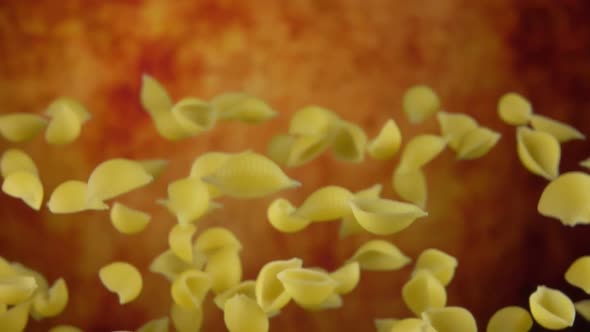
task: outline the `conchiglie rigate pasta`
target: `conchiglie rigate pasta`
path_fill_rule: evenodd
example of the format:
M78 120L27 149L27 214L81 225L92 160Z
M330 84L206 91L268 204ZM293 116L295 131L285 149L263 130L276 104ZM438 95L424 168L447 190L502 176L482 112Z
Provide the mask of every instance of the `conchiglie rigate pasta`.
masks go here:
M19 149L9 149L5 150L0 158L0 170L2 177L6 178L9 175L17 171L27 171L35 175L38 175L38 170L36 165L32 158L25 152Z
M326 273L310 269L302 268L290 268L282 271L277 274L277 278L281 281L285 290L295 302L304 307L321 305L334 291L338 283Z
M151 219L150 215L142 211L128 207L118 202L115 202L110 211L110 219L116 230L124 234L135 234L141 232L147 226Z
M423 167L431 161L443 151L447 144L447 139L439 136L428 134L421 134L410 139L403 149L401 159L398 167L401 171L405 171L419 169Z
M306 228L312 221L292 214L297 210L288 200L281 198L277 198L267 207L267 218L272 226L278 231L286 233L292 233L300 231Z
M422 313L422 319L428 323L438 332L477 332L477 324L472 314L467 309L460 307L446 307L442 308L430 309Z
M162 317L164 318L154 319L146 323L137 329L136 332L167 332L169 331L169 327L170 321L168 317Z
M445 286L449 284L453 278L459 261L454 257L438 249L431 248L424 250L418 257L414 269L415 271L426 270L430 272L435 277Z
M390 235L398 232L410 226L416 219L427 216L427 213L418 207L412 204L384 199L358 199L350 202L350 206L355 217L359 224L366 230L371 233L379 235Z
M51 212L56 214L67 213L75 213L87 210L104 210L108 209L108 205L98 199L88 200L88 186L86 182L75 180L67 180L56 187L50 196L47 206Z
M307 197L300 207L295 210L294 214L295 216L315 221L326 221L340 218L346 215L350 209L348 202L354 196L348 189L338 186L332 185L320 188Z
M173 281L171 287L171 292L172 298L177 305L188 310L201 307L203 301L210 289L212 284L211 277L205 272L194 269L190 269L179 274Z
M137 189L146 185L153 181L153 176L145 171L141 164L132 160L120 158L115 158L103 162L96 167L91 174L88 180L88 201L98 200L103 201L110 199Z
M428 271L422 270L414 274L402 288L402 296L406 305L416 316L420 316L421 313L429 309L438 308L442 308L446 305L447 299L446 291L443 284Z
M170 317L173 325L177 332L187 332L200 331L202 325L203 319L203 310L201 306L196 307L190 309L184 308L176 304L173 304L170 311Z
M48 122L46 119L38 115L25 113L10 113L8 114L0 115L0 136L13 143L18 143L30 140L36 136L47 126Z
M288 304L291 299L291 297L279 279L277 275L284 270L292 268L300 268L302 265L302 260L298 258L293 258L289 260L282 260L272 261L264 265L260 270L256 279L255 294L257 303L266 313L279 310Z
M58 315L65 309L69 299L69 293L66 282L62 277L53 284L51 288L44 292L37 294L33 300L32 313L39 317L53 317Z
M467 114L457 113L440 112L436 114L442 136L448 140L448 144L450 148L456 151L458 150L462 138L469 133L478 128L478 124L476 120Z
M531 122L531 126L536 130L548 133L561 143L567 142L573 140L585 140L585 135L572 126L563 123L549 118L541 115L532 115Z
M27 171L15 171L5 178L2 185L2 191L9 196L20 199L31 208L35 210L39 210L42 204L44 192L43 186L38 176Z

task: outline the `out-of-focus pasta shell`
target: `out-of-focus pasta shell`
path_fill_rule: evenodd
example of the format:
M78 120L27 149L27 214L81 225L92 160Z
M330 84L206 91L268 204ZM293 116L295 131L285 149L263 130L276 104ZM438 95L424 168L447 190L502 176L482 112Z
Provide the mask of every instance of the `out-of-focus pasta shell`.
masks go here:
M9 196L20 199L30 207L35 210L39 210L42 204L44 192L42 184L38 176L27 171L15 171L5 178L2 185L2 191Z
M88 180L88 202L95 200L104 201L143 187L153 181L153 176L144 170L141 164L132 160L119 158L115 158L103 162L96 167L91 174Z
M340 121L338 126L336 127L335 132L331 146L332 151L336 159L348 162L359 163L363 161L365 157L365 152L368 139L366 134L362 128L356 124L344 121Z
M46 111L46 114L52 117L59 113L64 109L67 109L73 112L76 116L81 124L91 119L92 115L87 110L80 102L71 98L65 97L60 97L51 102Z
M443 151L447 144L447 139L439 136L428 134L422 134L412 138L403 149L401 159L398 168L404 172L421 168L431 161Z
M32 312L35 316L43 318L52 317L56 316L63 312L69 300L69 294L66 282L62 277L55 282L49 290L36 294L33 301Z
M341 223L339 230L339 237L342 238L347 237L347 236L360 233L364 231L364 228L359 224L351 210L350 209L349 213L342 218ZM354 194L354 199L375 199L379 198L383 186L380 184L376 184L370 187L359 191Z
M194 246L197 250L207 256L209 256L220 250L230 250L237 252L242 249L242 245L238 238L229 229L222 227L209 227L197 237Z
M295 302L304 307L309 306L315 306L319 305L327 299L335 290L338 283L326 273L306 268L290 268L284 270L277 274L277 278L281 281L287 293L292 297Z
M376 137L367 144L367 153L373 158L377 160L386 160L392 158L399 150L402 143L402 136L399 128L393 119L389 119L384 125Z
M179 123L179 122L172 112L169 110L167 110L153 115L152 119L157 132L164 138L171 141L176 141L187 138L193 136L198 133L192 132Z
M298 268L302 266L302 260L298 258L293 258L289 260L282 260L272 261L264 265L260 270L257 277L255 290L256 296L256 301L261 308L267 313L273 311L279 310L290 302L291 296L286 291L282 283L277 276L281 272L290 268Z
M333 112L327 109L317 106L307 106L295 112L292 116L290 121L288 133L292 135L328 135L333 130L339 119L339 117Z
M575 317L575 308L573 303L565 294L560 291L543 286L538 286L535 292L530 295L529 300L530 311L535 321L544 328L555 330L564 329L573 325Z
M322 134L317 134L299 135L293 139L289 146L288 155L286 162L287 167L298 167L310 162L324 152L332 143L332 136L321 133Z
M10 276L0 277L0 303L8 305L17 305L29 299L38 287L36 280L30 276L25 276L19 275L17 276Z
M491 150L497 143L501 136L500 134L484 127L479 127L464 135L460 141L457 151L457 158L461 160L468 160L480 158Z
M315 191L307 197L300 207L296 210L294 214L299 217L317 222L322 221L327 221L340 218L346 215L350 210L349 201L352 199L353 195L348 189L338 186L330 185L321 188Z
M448 141L448 144L450 148L456 151L458 150L462 138L468 133L479 127L477 121L467 114L457 113L439 112L437 114L437 118L441 132L441 136L445 137Z
M257 303L257 302L244 295L238 294L226 301L224 308L224 321L226 326L230 332L267 332L269 329L269 321L264 311Z
M48 332L84 332L84 331L74 326L70 325L59 325L51 328ZM139 330L136 332L162 332L159 330Z
M211 102L220 119L223 120L235 120L255 124L264 122L275 117L277 113L264 101L253 96L243 93L225 93L215 97Z
M350 202L350 206L357 221L364 229L371 233L379 235L390 235L400 231L406 228L410 225L417 219L428 215L427 213L415 205L391 200L381 199L358 199Z
M266 152L269 158L275 162L281 165L287 165L289 158L292 146L296 138L294 136L286 134L279 134L274 136L273 136L268 144Z
M256 282L253 280L247 280L235 285L221 293L215 296L214 302L219 309L223 310L226 301L236 295L239 294L245 295L254 300L256 300L255 288Z
M590 175L580 172L569 172L563 174L556 179L552 181L545 187L537 205L537 209L540 214L558 219L565 225L573 226L580 223L585 224L590 223Z
M179 276L182 273L188 270L193 269L201 270L205 263L205 256L201 253L195 250L193 253L193 263L186 263L170 250L166 250L151 261L149 268L151 272L160 274L167 278L171 282Z
M417 318L407 318L405 319L396 320L392 325L391 328L388 332L437 332L430 324L421 319Z
M143 167L145 171L151 175L154 179L159 177L164 170L165 170L169 163L167 160L159 159L151 159L147 160L142 160L137 162Z
M590 321L590 298L589 300L585 300L579 301L575 303L574 304L577 314L578 314L583 317L586 321Z
M168 243L170 248L172 252L178 256L179 258L187 263L191 263L193 261L193 257L192 238L197 229L195 225L189 224L178 224L173 226L169 233L168 238Z
M184 98L174 105L171 110L172 114L181 127L183 127L186 131L192 135L199 134L213 128L217 120L216 114L209 105L208 103L197 98Z
M533 321L528 311L522 307L514 306L508 306L496 311L494 315L490 319L487 325L486 332L527 332L533 327Z
M32 158L28 154L21 150L12 148L14 149L8 149L4 152L0 158L0 170L2 177L6 178L9 175L17 171L27 171L33 174L38 176L38 170Z
M411 259L404 254L393 244L384 240L370 240L359 247L349 260L349 262L358 262L362 270L377 271L386 271L397 270L402 268L411 262Z
M110 218L113 225L118 231L124 234L135 234L140 232L145 229L145 228L150 221L151 220L151 216L145 212L128 207L120 203L115 202L110 212Z
M28 321L30 306L30 302L25 302L18 305L14 306L2 313L0 313L0 331L24 331L27 325Z
M159 114L169 112L173 105L172 99L162 84L151 76L143 73L140 95L140 101L144 109L153 117Z
M63 145L71 143L79 137L81 133L82 121L79 116L74 110L70 108L63 107L54 110L51 115L51 119L45 131L45 139L49 144L58 145Z
M190 172L190 177L195 178L201 179L202 177L210 175L218 169L230 158L231 154L222 152L207 152L202 155L193 161ZM206 184L209 195L211 199L216 198L222 196L222 192L212 185Z
M173 325L177 332L197 332L201 330L202 323L203 319L203 310L201 306L189 309L184 308L174 303L171 307L170 312L170 316Z
M421 313L429 309L438 308L442 308L446 305L447 297L446 291L443 284L428 271L422 270L414 274L408 282L406 282L402 289L402 297L406 305L415 315L420 316Z
M565 274L565 278L568 283L583 290L588 294L590 294L590 256L584 256L577 259L572 263L568 269Z
M52 213L74 213L89 210L104 210L108 209L108 205L101 201L96 199L88 202L88 186L86 182L75 180L67 180L56 187L50 196L47 206Z
M349 293L355 289L358 284L360 280L360 264L357 262L351 262L345 264L336 270L330 273L330 277L338 282L334 291L338 294L345 294Z
M23 113L10 113L8 114L0 115L0 135L10 142L17 143L29 140L36 136L47 126L48 122L45 118L35 114Z
M375 327L377 332L390 332L395 323L399 319L389 318L384 318L382 319L375 319L374 322Z
M424 121L435 113L440 110L440 101L438 96L433 89L426 85L416 85L411 87L404 93L402 103L403 109L410 123L416 124Z
M195 222L207 212L211 204L207 187L200 179L188 177L171 182L168 186L168 199L162 202L177 218L178 222L181 224L187 224Z
M472 313L465 309L466 308L449 306L451 307L429 309L422 313L422 319L433 327L436 332L477 332L477 325Z
M211 278L207 273L195 269L191 269L184 272L177 276L175 280L172 282L171 289L171 294L174 301L177 304L181 307L188 310L194 309L200 307L206 295L210 290L212 282Z
M140 327L135 331L137 332L168 332L169 330L170 319L167 317L161 317L163 318L155 319L151 320Z
M443 286L447 286L453 278L459 261L454 257L440 250L432 248L430 248L423 251L422 252L417 259L414 269L416 271L425 270L429 271L432 275L440 281Z
M585 135L575 128L569 125L547 117L540 115L536 114L531 117L531 126L536 130L548 133L556 139L561 143L563 143L572 140L585 140Z
M325 300L319 304L315 305L302 305L302 308L308 311L320 311L340 308L343 304L342 298L339 294L335 293L331 293Z
M218 250L207 256L207 261L205 271L211 278L212 282L211 288L215 294L219 294L239 284L242 277L242 265L240 259L239 252L230 248Z
M283 198L277 198L268 206L267 213L267 218L272 226L279 231L286 233L292 233L300 231L306 228L311 222L311 220L300 217L293 214L296 210L290 202Z
M544 132L538 131L534 131L525 127L519 127L517 131L517 152L523 166L534 174L541 176L549 180L556 178L559 174L559 165L561 154L561 149L558 141L552 136Z
M136 299L139 295L143 287L143 280L141 274L137 268L130 264L125 262L113 262L102 267L99 271L99 277L104 286L110 291L117 294L119 299L119 303L122 304L128 303Z
M532 106L528 100L519 94L512 92L504 94L499 100L498 105L498 113L501 120L510 125L517 126L526 125L531 120L531 116L533 116Z
M425 208L428 194L427 189L427 183L425 175L422 169L416 169L404 171L403 169L398 168L393 172L392 181L393 188L398 195L403 199L414 204L423 209Z

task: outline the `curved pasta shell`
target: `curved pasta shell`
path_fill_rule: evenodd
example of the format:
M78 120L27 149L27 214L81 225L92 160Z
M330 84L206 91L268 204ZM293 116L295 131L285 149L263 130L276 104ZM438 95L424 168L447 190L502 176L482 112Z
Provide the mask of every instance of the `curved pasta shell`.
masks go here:
M439 136L427 134L423 134L414 137L407 143L403 150L399 166L400 171L406 172L410 170L420 169L421 168L431 161L443 151L447 144L447 139Z
M146 323L137 329L136 332L168 332L169 330L170 319L167 317L163 317L158 319L154 319Z
M162 203L175 215L180 224L187 224L195 222L207 212L211 205L209 194L206 184L197 178L189 178L191 177L177 180L168 184L168 199Z
M440 308L430 309L422 313L422 319L433 327L435 331L440 332L477 332L477 324L472 314L464 308L460 307L446 307L444 308Z
M569 267L564 276L566 281L570 284L583 290L588 294L590 294L590 256L584 256L575 260Z
M392 178L392 182L393 188L398 195L403 199L416 205L422 209L424 209L426 205L428 193L427 190L427 183L425 175L422 169L419 169L404 171L398 167L394 172Z
M61 107L53 111L51 115L51 119L45 131L45 139L49 144L58 145L63 145L71 143L79 137L81 133L82 121L72 108Z
M366 134L362 128L356 124L344 121L340 121L339 125L336 128L331 147L333 153L336 159L348 162L359 163L364 160L367 143L368 139Z
M179 123L176 116L169 110L153 114L152 118L155 128L159 135L168 140L172 141L176 141L187 138L193 136L198 133L192 132Z
M334 293L337 282L326 273L306 268L290 268L284 270L277 274L277 278L281 281L286 291L296 303L304 307L311 306L311 307L319 305L327 299L330 295Z
M213 128L217 119L216 114L206 102L197 98L184 98L178 102L172 107L171 112L174 117L181 127L183 127L186 131L192 135L199 134Z
M203 311L201 306L194 308L190 309L186 309L174 303L171 307L170 313L170 317L173 325L177 332L197 332L201 330L203 318Z
M34 294L45 291L50 287L46 279L42 274L23 265L18 263L12 263L11 265L14 275L29 276L34 278L37 284L37 288Z
M56 316L63 312L69 300L69 294L66 282L62 277L56 281L48 291L36 294L33 301L32 312L35 316L44 318Z
M99 271L99 277L104 286L110 291L117 294L119 299L119 303L122 304L128 303L134 300L139 296L143 286L143 282L141 274L137 268L130 264L125 262L113 262L102 267Z
M533 321L528 311L521 307L515 306L508 306L496 311L487 324L486 332L503 332L507 331L514 332L527 332L533 327Z
M386 160L392 158L399 150L402 143L402 136L399 128L393 119L389 119L384 125L376 137L367 144L367 153L373 158L377 160Z
M415 315L420 316L421 313L429 309L445 307L447 299L446 291L443 284L429 272L423 270L421 271L417 271L406 284L402 287L402 297L406 305Z
M226 93L216 96L211 102L220 119L225 120L235 120L254 124L261 123L270 119L274 118L277 114L269 105L262 100L245 93L237 93Z
M353 195L348 189L338 186L331 185L320 188L307 197L300 207L295 211L294 215L308 220L312 220L317 222L322 221L326 221L340 218L348 214L350 210L349 203L353 196Z
M115 202L110 212L110 218L113 225L118 231L124 234L135 234L140 232L145 229L145 228L150 221L151 217L148 213L128 207L121 203Z
M239 252L231 248L227 248L216 251L207 257L207 261L205 271L211 278L212 282L211 288L215 294L219 294L239 284L242 277L242 266L239 254Z
M293 206L288 200L281 198L277 198L268 206L267 213L267 218L272 226L279 231L287 233L292 233L300 231L306 228L311 222L310 220L293 215L296 209Z
M333 131L335 126L339 119L339 117L333 112L327 109L317 106L307 106L295 112L292 116L289 125L288 133L292 135L315 135L319 134L322 135L329 134Z
M226 161L226 163L210 175L202 178L207 183L214 185L225 195L236 198L255 198L262 197L273 194L279 191L300 186L299 182L289 178L273 161L259 154L248 151L233 156Z
M440 250L432 248L430 248L423 251L422 252L417 259L414 269L416 271L425 270L429 271L432 275L440 281L443 286L447 286L453 278L459 261L454 257Z
M167 278L168 280L172 281L178 277L182 273L191 269L196 269L198 270L203 268L205 263L205 256L201 253L195 250L193 253L193 259L192 263L186 263L170 250L166 250L155 258L152 261L149 267L149 271L160 274Z
M540 214L558 219L565 225L573 226L580 223L585 224L590 223L590 175L580 172L570 172L563 174L556 179L552 181L545 187L537 205L537 209Z
M174 279L171 286L171 292L172 298L177 305L187 310L195 309L201 307L203 301L206 295L210 290L212 283L211 277L206 273L195 269L191 269L183 272Z
M555 330L562 329L573 326L575 315L575 308L573 303L565 294L560 291L543 286L538 286L535 292L530 295L529 302L530 311L535 321L544 328Z
M199 157L193 161L190 172L190 177L200 179L211 174L221 167L232 155L228 153L218 152L207 152ZM222 192L212 185L206 184L210 199L216 198L222 196Z
M424 121L435 113L440 109L440 101L438 96L433 89L426 85L416 85L411 87L404 93L402 103L403 109L410 123L416 124Z
M517 150L519 158L524 167L534 174L541 176L549 180L556 178L559 174L559 165L561 153L561 149L558 141L552 136L546 133L539 131L534 131L525 127L519 127L517 131Z
M52 117L66 109L74 113L81 124L91 119L92 115L87 110L80 102L71 98L65 97L59 97L52 102L48 107L46 111L46 114Z
M143 107L152 117L164 112L169 112L173 105L173 102L166 89L156 79L149 75L143 73L142 77L142 81L140 93L140 101Z
M24 331L27 325L28 321L30 306L30 302L26 302L15 306L0 314L0 331Z
M60 325L52 327L49 331L50 332L83 332L83 330L71 325ZM141 329L136 332L158 332L162 330L141 330Z
M441 135L447 139L449 147L457 152L461 141L464 136L479 127L477 121L467 114L457 113L439 112L437 114L437 118L441 132Z
M348 236L361 233L366 230L359 224L351 210L347 215L342 218L341 223L339 229L339 237L344 238Z
M208 257L218 251L223 250L230 250L236 252L240 251L242 249L242 245L240 241L229 229L222 227L209 227L197 237L194 246L198 251Z
M349 293L355 289L358 284L360 280L360 264L357 262L351 262L345 264L336 270L330 273L330 277L337 282L336 287L334 291L338 294L345 294Z
M358 262L361 269L372 271L384 271L397 270L402 268L411 262L411 259L404 254L393 244L383 240L371 240L360 246L349 260L349 262Z
M191 224L176 224L170 231L168 237L168 243L170 248L172 252L176 255L182 260L187 263L192 263L193 257L192 238L196 231L196 226Z
M574 303L574 304L577 314L578 314L583 317L586 321L590 321L590 300L584 300Z
M563 143L572 140L583 140L586 138L585 135L575 128L571 126L553 119L540 115L532 115L531 122L531 126L536 130L548 133L561 143Z
M383 199L359 199L350 202L350 206L357 221L364 229L371 233L379 235L390 235L400 231L406 228L410 225L417 219L428 215L427 213L415 205L406 203Z
M395 323L399 319L389 318L384 318L382 319L375 319L374 322L375 327L377 332L390 332Z
M26 113L11 113L9 114L0 115L0 135L10 142L17 143L26 141L31 139L38 135L47 125L48 121L44 118L38 115Z
M256 301L255 287L257 283L253 280L247 280L235 285L221 293L215 296L214 302L219 309L223 310L226 301L234 296L238 294L244 295Z
M328 298L319 304L311 306L309 305L306 306L302 305L302 308L308 311L320 311L340 308L343 304L342 298L339 294L335 293L333 293L328 296Z
M291 150L291 148L295 140L294 136L286 134L279 134L272 137L267 147L266 153L270 159L277 163L281 165L287 165Z
M145 171L151 175L154 179L159 177L168 165L170 163L166 160L160 159L152 159L148 160L142 160L137 162L143 167Z
M145 169L137 162L129 159L115 158L103 162L96 167L91 174L88 180L88 201L90 202L95 200L104 201L129 192L144 186L153 181L153 176L145 171Z
M460 141L457 151L457 159L464 160L470 160L479 158L486 154L494 147L501 137L500 134L487 128L479 127L464 135Z
M21 303L30 298L38 287L36 280L30 276L5 276L0 278L0 303L7 305L16 305Z
M269 321L264 311L255 301L244 295L239 294L226 301L224 308L224 321L229 332L267 332L269 329Z
M500 118L507 124L516 126L527 125L533 115L532 106L528 100L519 94L512 92L504 94L499 100L498 105L498 113Z
M393 323L389 332L437 332L432 326L423 320L418 318L408 318L404 319L398 320Z
M7 149L0 158L0 171L1 175L5 178L12 173L19 171L26 171L38 176L38 170L32 158L28 154L23 151L19 149Z
M266 313L279 310L290 302L291 296L286 291L282 282L278 279L277 275L284 270L291 268L298 268L302 266L302 260L298 258L293 258L289 260L282 260L272 261L264 265L259 272L256 281L255 294L256 292L256 301Z
M42 203L44 192L41 182L38 176L27 171L16 171L7 176L4 180L2 186L2 191L12 197L20 199L30 207L35 210L39 210Z
M99 200L88 201L88 186L85 182L76 180L67 180L56 187L50 196L47 206L52 213L74 213L89 210L104 210L108 209L108 205Z
M322 133L320 134L316 134L300 135L294 138L290 143L286 162L286 166L291 167L298 167L310 162L324 152L332 143L332 137Z

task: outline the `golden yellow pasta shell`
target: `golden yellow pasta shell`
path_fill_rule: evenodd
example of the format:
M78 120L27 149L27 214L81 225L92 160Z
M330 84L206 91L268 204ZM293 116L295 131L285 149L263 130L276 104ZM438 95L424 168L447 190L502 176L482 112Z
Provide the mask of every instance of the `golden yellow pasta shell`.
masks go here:
M30 207L35 210L39 210L42 203L44 192L42 184L38 176L27 171L15 171L5 178L2 185L2 191L9 196L20 199Z
M187 224L195 222L205 214L211 206L211 204L206 184L197 178L189 178L191 177L177 180L169 183L167 191L168 191L168 199L164 201L159 201L162 203L168 208L170 212L174 214L180 224Z
M540 115L533 115L531 119L531 126L536 130L540 131L545 132L556 138L560 143L563 143L572 140L585 140L585 135L572 126L566 124L550 118Z
M195 309L201 306L204 299L211 287L212 281L210 276L206 273L195 269L191 269L183 272L175 278L171 286L171 292L172 298L176 304L183 308L188 310Z
M307 106L297 111L292 115L289 126L288 133L292 135L315 135L319 134L322 135L329 134L334 128L339 118L334 112L318 106Z
M400 231L406 228L410 225L417 219L428 215L427 213L415 205L386 199L358 199L350 202L350 206L357 221L364 229L371 233L379 235L390 235Z
M336 294L345 294L349 293L355 289L358 284L360 280L360 264L357 262L351 262L345 264L336 270L330 273L330 277L336 281L337 283L335 290Z
M152 117L157 115L157 114L169 112L173 105L173 101L166 90L161 83L149 75L143 73L140 95L140 101L143 107Z
M62 278L56 280L52 287L47 291L36 294L33 301L32 313L38 317L44 318L57 316L59 314L64 310L69 300L69 292L65 280Z
M191 263L193 261L193 257L192 238L195 233L197 229L195 225L189 224L176 224L170 231L168 237L168 243L170 248L173 253L177 255L180 259L187 263Z
M421 313L429 309L438 308L442 308L446 305L447 297L446 291L443 284L428 271L424 270L415 272L410 280L402 287L402 297L406 305L415 315L420 316Z
M286 166L291 167L298 167L310 162L324 152L332 143L332 136L321 133L317 134L299 135L293 138L288 147L288 155L286 161ZM287 144L286 140L283 144Z
M467 114L457 113L439 112L437 114L437 118L441 132L441 135L447 139L449 147L454 150L457 151L462 138L468 133L479 127L477 121Z
M231 92L219 95L212 99L211 104L221 120L235 120L255 124L263 122L273 118L277 113L266 103L262 100L245 93L239 93Z
M279 231L287 233L292 233L300 231L306 228L312 221L292 214L296 210L288 200L281 198L277 198L268 206L267 213L267 218L272 226Z
M440 250L432 248L430 248L423 251L422 252L417 259L414 269L415 271L426 270L428 271L441 282L443 286L447 286L453 278L459 261L454 257Z
M521 307L515 306L508 306L497 311L490 319L487 325L486 332L527 332L533 327L533 321L528 311Z
M384 125L376 137L367 144L367 152L373 159L380 160L386 160L392 158L399 150L402 143L402 136L399 128L393 119L389 119Z
M141 274L137 268L130 264L125 262L113 262L102 267L99 271L99 277L104 286L110 291L117 294L119 299L119 303L122 304L128 303L134 300L139 296L143 286L143 280Z
M152 117L153 122L157 132L164 138L171 141L176 141L187 138L193 136L198 133L192 132L179 123L179 122L175 116L170 110L166 110L166 111L155 114Z
M280 165L287 165L288 160L291 152L291 148L295 140L294 136L286 134L279 134L274 136L273 136L268 144L266 152L269 158Z
M457 151L457 159L464 160L470 160L480 158L491 150L499 140L501 136L500 134L484 127L479 127L466 134L461 138Z
M530 295L529 300L530 311L535 321L540 325L545 328L553 330L564 329L573 325L575 317L575 308L573 303L565 294L560 291L543 286L538 286L535 292Z
M552 136L544 132L538 131L534 131L525 127L519 127L517 130L517 150L519 158L524 167L534 174L541 176L549 180L556 178L559 174L559 165L561 153L561 149L558 141Z
M402 103L403 109L410 123L416 124L424 121L435 113L440 110L440 104L439 97L433 89L425 85L415 85L410 88L404 93Z
M477 332L477 324L472 314L464 308L460 307L446 307L444 308L429 309L422 314L422 319L433 327L436 332Z
M184 308L174 303L171 307L170 313L170 317L172 321L173 325L177 332L197 332L201 330L202 323L203 319L203 311L201 305L195 308L189 309Z
M50 332L83 332L83 330L71 325L60 325L52 327L49 331ZM158 330L139 330L136 332L158 332Z
M58 145L62 145L71 143L79 137L81 133L82 121L79 116L74 110L70 108L63 107L54 110L51 115L51 119L45 131L45 139L49 144Z
M569 267L565 274L565 278L568 283L583 290L588 294L590 294L590 256L584 256L575 260Z
M128 207L116 201L110 211L110 219L114 227L120 232L124 234L135 234L140 232L145 229L145 228L150 221L151 216L145 212Z
M30 276L18 276L8 276L0 277L0 303L8 305L16 305L21 303L30 298L38 287L36 280Z
M154 179L160 176L161 174L165 169L168 165L170 163L166 160L160 159L151 159L147 160L142 160L137 162L143 167L145 171L151 175Z
M211 288L215 294L219 294L239 284L242 277L242 266L239 255L239 252L230 248L225 248L216 251L208 256L205 271L211 278L212 282Z
M108 209L108 205L101 201L96 199L92 201L88 201L88 186L85 182L76 180L67 180L56 187L50 196L47 206L52 213L74 213L89 210L104 210Z
M277 278L281 281L286 291L292 298L295 302L304 307L309 306L315 306L319 305L327 299L335 290L338 283L326 273L306 268L290 268L284 270L277 274Z
M352 199L353 195L348 189L338 186L331 185L320 188L307 197L300 207L294 212L295 216L314 221L327 221L340 218L348 214L350 210L349 201Z
M158 319L154 319L146 323L137 329L135 332L168 332L169 330L170 319L167 317L163 317Z
M222 227L209 227L197 237L194 245L197 250L207 256L211 255L217 251L229 249L236 252L242 250L242 245L238 238L229 229Z
M363 161L365 157L365 152L368 139L366 134L362 128L356 124L344 121L340 121L336 128L331 147L333 153L336 159L348 162L359 163Z
M293 258L289 260L282 260L272 261L264 265L259 272L256 281L256 301L265 312L269 312L279 310L289 303L291 296L286 292L282 282L278 279L277 275L284 270L291 268L297 268L302 266L302 260L298 258Z
M207 152L202 155L193 161L190 172L190 177L200 179L213 173L219 168L230 158L231 154L227 153L219 152ZM216 198L222 196L222 192L214 186L209 184L206 184L210 199Z
M563 174L548 184L543 191L538 203L537 209L542 215L558 219L566 225L574 226L579 223L585 224L590 223L590 175L580 172L571 172Z
M427 183L425 175L422 169L417 169L404 171L403 169L398 168L393 172L392 181L393 188L398 195L403 199L416 205L422 209L426 207L427 198L428 194L427 189Z
M256 301L256 296L255 292L256 286L256 282L253 280L247 280L235 285L214 297L214 302L219 309L223 310L226 301L231 298L235 295L240 294L247 296L252 299Z
M519 94L512 92L504 94L499 100L498 105L498 113L501 120L510 125L517 126L526 125L531 120L531 116L533 116L532 106L528 100Z
M52 102L48 107L46 111L46 114L52 117L59 113L64 109L67 109L73 112L76 116L81 124L91 119L92 115L87 110L80 102L71 98L65 97L59 97Z
M193 263L186 263L170 250L166 250L155 258L153 260L150 265L149 269L151 272L161 274L169 280L172 281L177 278L178 275L190 269L202 269L205 263L205 256L201 253L195 250L193 252Z
M6 178L9 175L17 171L27 171L33 174L38 176L38 170L32 158L27 154L23 151L19 149L7 149L0 158L0 170L2 177Z
M30 305L29 301L21 304L14 306L2 313L0 313L0 331L9 331L20 332L24 331L27 325L28 321Z
M4 137L7 140L14 143L24 142L33 138L38 134L47 126L48 122L45 118L35 114L23 113L12 113L8 114L0 115L0 136Z
M404 254L393 244L384 240L370 240L357 249L353 256L349 260L349 262L358 262L361 269L373 271L387 271L400 269L410 263L411 259Z
M442 152L447 144L447 139L439 136L427 134L423 134L414 137L407 143L403 150L399 166L400 171L406 172L410 170L420 169L421 168L431 161Z
M265 313L255 301L244 295L238 294L226 301L224 308L224 321L226 326L230 332L267 332L269 329L269 322Z
M584 300L574 303L574 304L577 314L578 314L583 317L586 321L590 321L590 300Z
M197 98L184 98L178 102L172 107L171 112L175 119L186 131L192 135L196 135L213 128L217 120L216 113L211 108L208 103Z
M145 169L137 162L129 159L115 158L103 162L96 167L91 174L88 180L88 201L98 200L103 201L110 199L129 192L144 186L153 181L153 176L145 171Z

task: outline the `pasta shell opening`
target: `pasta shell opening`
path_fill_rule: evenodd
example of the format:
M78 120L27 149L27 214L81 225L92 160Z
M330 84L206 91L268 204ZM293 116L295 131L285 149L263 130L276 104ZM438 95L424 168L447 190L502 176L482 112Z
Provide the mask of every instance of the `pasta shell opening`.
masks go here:
M394 245L384 240L370 240L357 249L353 256L349 260L349 262L358 262L362 270L377 271L381 271L398 270L409 264L411 260Z
M398 232L408 227L417 219L428 215L427 213L415 205L406 203L383 199L359 199L349 202L350 206L355 217L359 224L366 230L371 233L379 235L390 235Z
M360 126L349 122L341 121L336 130L331 147L334 155L336 159L348 162L359 163L363 161L365 156L365 151L368 139L366 134Z
M311 222L310 220L293 215L296 210L290 202L282 198L277 198L269 206L267 210L267 218L272 226L279 231L286 233L292 233L300 231L306 228Z
M349 202L353 195L348 189L338 186L330 185L317 190L307 197L300 207L295 211L294 215L305 219L312 220L317 222L337 219L347 215L350 210Z
M206 295L210 290L212 283L211 277L207 273L193 269L182 272L174 281L171 286L171 294L174 301L178 306L187 310L195 309L200 307Z
M534 174L541 176L549 180L556 178L559 174L559 165L561 154L561 149L558 141L552 136L546 133L539 131L534 131L525 127L519 127L517 131L517 150L519 158L524 167Z
M337 282L325 273L310 269L302 268L290 268L282 271L277 274L277 278L281 281L286 291L293 299L297 303L302 306L315 306L319 305L323 302L334 292Z

